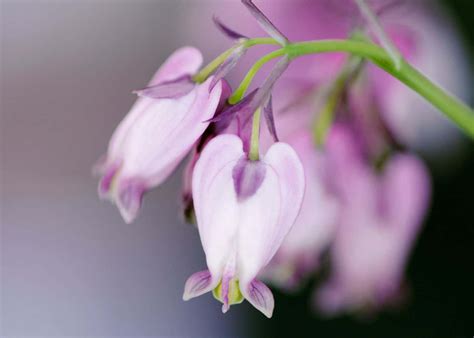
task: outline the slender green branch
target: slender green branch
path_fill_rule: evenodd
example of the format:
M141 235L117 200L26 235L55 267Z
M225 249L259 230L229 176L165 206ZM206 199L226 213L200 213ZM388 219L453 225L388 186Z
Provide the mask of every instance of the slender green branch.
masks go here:
M282 48L274 51L265 55L256 62L250 69L242 81L239 86L230 97L227 101L231 104L234 104L238 102L242 99L255 76L261 68L264 65L268 62L276 58L287 54L286 50Z
M465 104L439 87L405 61L401 59L401 64L396 67L393 62L392 57L382 48L370 42L351 40L320 40L291 43L260 58L251 68L236 90L229 99L229 103L234 104L242 99L256 74L264 64L275 58L286 55L292 59L305 55L329 52L346 52L369 60L392 75L410 88L415 91L436 107L470 137L474 139L474 111ZM194 77L199 82L205 79L233 52L232 48L219 56ZM277 44L275 40L266 38L244 40L248 47L259 44Z
M261 112L261 108L260 108L255 111L255 112L253 116L252 127L252 131L250 145L249 154L249 158L251 161L255 161L259 160L259 138L260 126Z
M230 56L235 49L241 46L248 48L258 45L279 45L273 38L255 38L243 40L225 51L218 56L208 64L197 74L193 78L194 82L201 83L206 81L209 76Z
M322 40L297 43L292 44L285 47L291 58L295 58L304 55L326 52L346 52L366 58L395 77L429 101L433 105L437 108L469 136L474 139L474 111L465 104L439 87L418 71L406 62L402 60L399 70L395 67L390 57L386 51L375 44L364 42L348 40Z
M314 140L317 146L321 146L325 143L326 136L333 122L336 110L343 94L350 82L354 81L362 68L363 63L363 59L354 55L348 61L330 87L328 92L326 101L320 110L313 123L313 134Z

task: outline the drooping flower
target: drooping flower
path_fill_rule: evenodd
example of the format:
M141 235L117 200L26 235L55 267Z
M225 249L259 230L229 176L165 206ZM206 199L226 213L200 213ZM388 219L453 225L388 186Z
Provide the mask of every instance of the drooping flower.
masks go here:
M375 310L396 300L400 293L405 266L410 252L421 226L428 204L430 187L428 174L422 163L415 156L406 154L397 154L389 160L381 174L377 174L367 163L357 159L360 155L353 145L353 139L341 133L329 140L328 147L333 148L333 173L340 178L335 184L343 204L339 227L330 251L331 263L331 277L317 292L317 304L324 313L331 315L346 311L363 310Z
M206 256L208 270L193 274L186 282L183 299L188 300L213 290L214 296L223 303L222 311L226 312L232 304L241 303L244 298L268 317L272 315L274 300L270 289L256 278L261 269L266 266L277 250L297 217L304 195L304 173L302 165L297 155L289 145L282 143L275 143L259 161L249 161L244 150L242 141L237 135L219 135L207 144L195 166L192 184L194 205L200 237Z
M147 88L137 92L140 97L116 129L110 141L107 154L100 166L102 178L99 184L99 194L112 200L118 207L126 223L132 222L136 216L141 205L143 194L148 190L161 184L172 172L209 125L207 121L213 117L220 101L222 90L221 80L211 88L212 76L201 84L194 83L191 78L198 70L202 62L202 55L196 48L186 47L175 51L155 74Z

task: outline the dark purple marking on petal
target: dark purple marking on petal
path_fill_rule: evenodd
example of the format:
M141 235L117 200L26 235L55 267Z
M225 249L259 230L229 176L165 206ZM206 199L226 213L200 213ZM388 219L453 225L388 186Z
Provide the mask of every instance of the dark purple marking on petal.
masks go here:
M268 101L263 110L265 119L266 121L267 127L275 142L279 141L277 134L275 125L274 118L272 103L272 98L271 94L268 100Z
M260 187L265 177L266 171L266 165L259 161L250 161L245 157L238 161L238 162L233 169L232 178L233 176L234 187L237 197L238 201L243 201L250 197L254 195Z
M218 67L214 74L213 78L209 87L209 91L212 91L216 84L221 80L235 67L239 60L245 53L247 49L243 46L237 46L233 51L229 57Z
M254 17L265 32L269 34L269 36L276 40L279 43L284 46L289 42L288 38L283 34L281 32L265 15L251 0L242 0L242 2L247 8Z
M192 81L190 76L187 75L171 81L165 82L138 90L137 90L132 93L139 95L138 96L151 98L156 99L175 99L186 95L192 91L195 88L196 84Z
M218 17L214 15L213 17L213 21L214 23L221 32L228 37L235 40L243 39L247 39L249 38L231 29L224 24L222 22Z

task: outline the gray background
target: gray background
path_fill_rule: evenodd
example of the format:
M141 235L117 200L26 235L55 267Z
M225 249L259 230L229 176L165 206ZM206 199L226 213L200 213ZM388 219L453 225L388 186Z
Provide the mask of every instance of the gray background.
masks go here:
M49 1L1 1L1 198L1 334L5 336L143 336L147 335L216 336L238 335L247 333L244 317L250 305L235 307L224 317L219 305L210 294L186 303L181 300L184 283L189 275L206 267L197 231L179 221L179 203L180 171L164 185L147 196L143 211L135 224L125 225L116 209L108 203L100 202L96 193L96 179L91 177L91 166L105 150L111 133L135 99L130 90L142 87L160 64L173 50L187 42L177 23L189 5L198 5L192 1L107 1L103 0Z

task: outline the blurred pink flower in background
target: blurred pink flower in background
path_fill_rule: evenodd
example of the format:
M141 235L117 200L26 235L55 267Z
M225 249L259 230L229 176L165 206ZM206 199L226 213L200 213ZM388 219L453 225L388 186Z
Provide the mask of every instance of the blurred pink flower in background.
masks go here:
M372 0L371 3L383 26L407 60L425 73L433 80L451 91L455 95L465 100L471 96L467 62L460 38L447 13L431 2L420 0L409 1L391 0ZM361 77L367 82L365 94L370 97L371 106L365 109L376 109L399 142L432 157L450 156L452 150L459 148L461 137L459 131L454 127L425 100L392 77L375 66L368 64ZM364 27L364 23L353 0L332 1L328 0L274 0L255 2L289 38L294 41L324 39L347 38L356 27ZM239 1L209 1L195 8L191 20L199 20L196 24L200 29L185 32L208 49L215 51L221 50L225 39L219 39L217 30L211 25L203 26L202 18L214 14L231 27L238 29L240 33L250 36L261 36L262 32L251 16L244 11ZM330 82L342 68L346 58L343 53L325 53L314 56L303 57L292 64L284 76L314 86ZM238 67L239 73L246 71L252 63L243 61ZM249 51L247 60L252 60L253 51ZM274 101L277 106L279 97L274 95ZM209 34L201 34L208 29Z
M330 162L331 171L336 178L333 183L342 205L338 230L330 250L331 272L329 280L317 291L317 300L319 308L328 315L348 310L376 310L399 297L407 258L419 231L428 206L430 187L428 172L420 160L410 154L397 154L391 158L380 173L375 172L364 160L353 134L345 128L338 128L330 135L327 146L331 158Z

